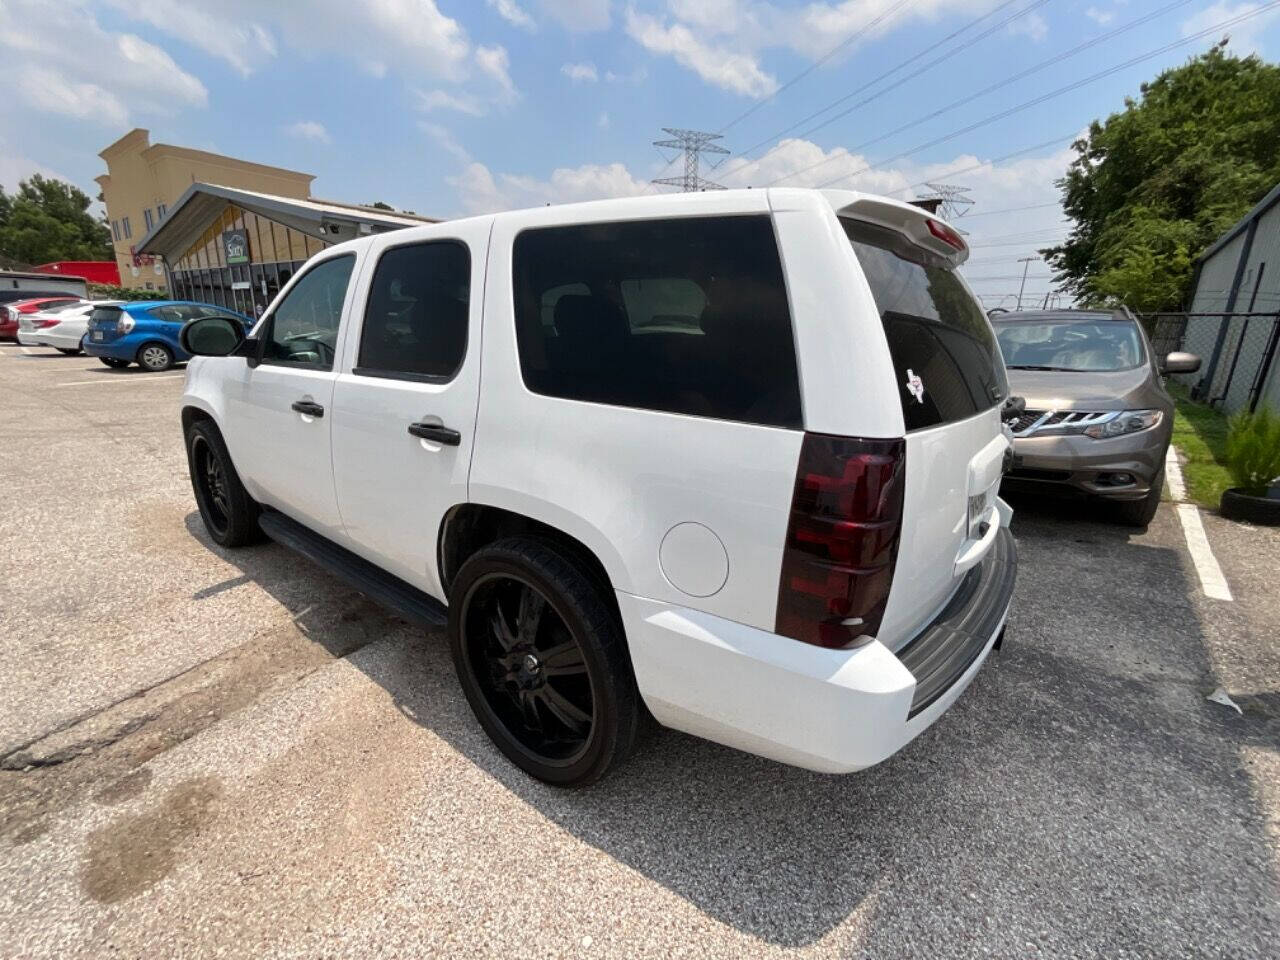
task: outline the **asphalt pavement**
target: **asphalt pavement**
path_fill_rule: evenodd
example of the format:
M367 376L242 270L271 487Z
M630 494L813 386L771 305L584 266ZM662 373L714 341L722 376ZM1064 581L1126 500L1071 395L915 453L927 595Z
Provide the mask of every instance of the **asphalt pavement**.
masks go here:
M545 787L511 768L479 730L456 683L443 635L423 635L276 545L224 552L209 542L194 511L177 418L182 377L111 371L92 360L0 345L0 789L0 957L350 956L641 957L1277 957L1280 940L1280 670L1280 532L1205 517L1206 530L1236 599L1228 603L1203 598L1174 513L1165 505L1146 533L1119 528L1081 507L1014 502L1021 569L1006 642L953 709L898 756L860 775L815 776L666 730L649 731L631 761L598 786L574 793ZM1205 699L1221 686L1242 712Z

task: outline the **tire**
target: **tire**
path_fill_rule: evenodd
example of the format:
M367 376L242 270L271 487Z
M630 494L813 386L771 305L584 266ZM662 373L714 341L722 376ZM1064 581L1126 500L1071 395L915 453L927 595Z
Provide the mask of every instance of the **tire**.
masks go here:
M130 361L126 360L109 357L99 357L100 362L109 367L115 369L122 369L129 366Z
M211 538L222 547L233 548L259 542L264 538L258 523L259 506L248 494L236 472L220 432L210 420L198 420L189 425L185 437L189 468L193 490L202 520Z
M1112 505L1117 521L1123 525L1141 528L1147 527L1157 512L1163 488L1164 473L1162 469L1152 481L1150 491L1143 499L1130 501L1117 502Z
M449 632L452 655L461 686L481 726L505 756L529 775L555 786L584 786L597 780L626 757L634 746L641 714L640 700L629 662L623 631L604 594L569 553L553 542L521 537L498 541L476 552L463 564L450 591Z
M136 360L139 365L150 372L162 372L171 368L175 361L173 351L163 343L153 342L142 345L137 354Z
M78 356L81 352L81 348L55 348L60 353L67 356Z

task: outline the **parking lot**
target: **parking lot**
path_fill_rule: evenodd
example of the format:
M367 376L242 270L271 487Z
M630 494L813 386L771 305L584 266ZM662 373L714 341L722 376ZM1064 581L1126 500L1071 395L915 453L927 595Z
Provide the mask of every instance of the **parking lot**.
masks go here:
M0 878L0 956L774 956L1275 956L1280 937L1280 530L1245 527L1206 514L1203 523L1235 598L1228 603L1204 598L1173 510L1165 504L1146 533L1110 525L1082 507L1014 502L1021 569L1006 642L951 712L894 759L853 777L816 776L668 731L653 730L621 771L585 792L556 791L517 772L480 731L457 685L443 636L421 634L275 544L226 553L209 542L192 500L177 414L183 374L109 370L94 359L0 345ZM1218 686L1230 691L1243 713L1205 699Z

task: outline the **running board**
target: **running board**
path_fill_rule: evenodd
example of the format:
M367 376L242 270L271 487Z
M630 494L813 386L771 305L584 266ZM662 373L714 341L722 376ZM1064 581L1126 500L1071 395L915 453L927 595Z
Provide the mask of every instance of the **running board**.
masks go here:
M259 517L259 526L271 539L314 562L361 593L400 616L420 626L430 629L440 629L446 625L448 617L445 605L413 586L275 510L264 507Z

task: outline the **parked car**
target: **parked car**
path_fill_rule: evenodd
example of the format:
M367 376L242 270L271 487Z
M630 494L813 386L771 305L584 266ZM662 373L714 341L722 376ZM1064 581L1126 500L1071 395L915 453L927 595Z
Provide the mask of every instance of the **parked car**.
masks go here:
M18 342L23 345L52 347L67 355L81 354L89 316L95 308L118 305L123 301L101 300L59 303L40 311L21 316L19 321Z
M447 626L459 681L481 725L512 762L548 783L581 784L599 777L630 749L644 708L663 724L787 763L827 772L850 772L884 760L934 722L964 690L1002 634L1017 568L1008 507L996 495L1007 444L999 416L1007 385L991 324L955 269L968 255L964 238L914 205L852 192L755 190L640 198L519 211L412 228L338 244L313 257L273 302L251 337L227 319L194 320L182 335L191 354L181 412L195 497L210 537L225 548L250 543L264 530L420 624Z
M188 360L189 355L178 341L183 324L193 319L212 316L234 318L248 330L255 323L251 318L220 306L189 301L136 301L98 307L90 313L84 345L85 351L110 367L123 368L134 362L147 370L155 372L167 370L176 363Z
M1004 313L992 317L1007 368L1012 392L1025 400L1025 409L1013 424L1013 465L1005 479L1006 488L1086 495L1111 501L1121 522L1145 527L1156 514L1163 484L1165 459L1171 436L1174 405L1163 384L1163 373L1192 373L1200 367L1199 357L1179 352L1156 358L1144 329L1128 310L1112 311L1064 310Z
M17 341L20 317L61 304L74 304L81 301L78 297L67 295L49 295L51 296L16 299L0 306L0 340Z

